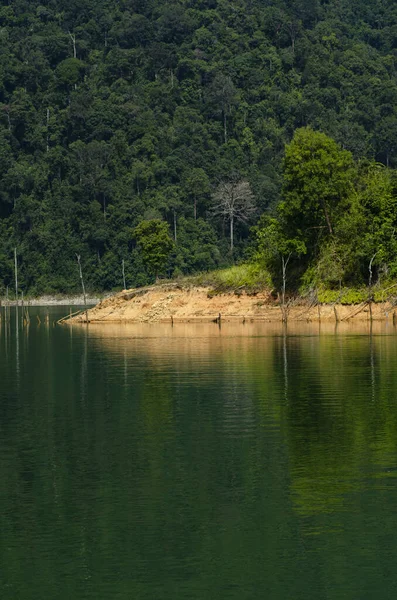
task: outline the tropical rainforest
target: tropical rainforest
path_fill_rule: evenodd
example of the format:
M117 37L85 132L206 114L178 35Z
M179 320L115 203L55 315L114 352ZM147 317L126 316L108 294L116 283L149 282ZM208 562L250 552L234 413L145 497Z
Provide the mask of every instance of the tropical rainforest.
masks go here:
M0 294L13 285L14 250L18 260L20 288L30 294L75 292L79 287L78 257L89 289L99 291L147 284L159 276L178 276L220 268L246 260L263 262L277 280L282 264L292 270L288 285L341 287L397 277L397 107L397 4L390 0L2 0L0 10Z

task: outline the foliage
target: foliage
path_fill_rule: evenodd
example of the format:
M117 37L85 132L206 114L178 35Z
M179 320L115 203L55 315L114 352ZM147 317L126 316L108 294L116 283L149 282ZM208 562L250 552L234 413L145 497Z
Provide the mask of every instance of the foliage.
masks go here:
M167 223L155 219L147 221L143 221L134 229L134 234L145 265L149 273L157 278L159 274L164 268L166 264L174 245L169 233L169 229Z
M186 280L199 285L204 285L213 287L215 291L222 292L244 290L250 292L254 292L266 288L270 288L272 284L269 272L258 262L252 262L248 263L243 263L229 268L198 275Z
M283 217L284 229L288 231L294 231L309 250L313 254L318 243L334 236L337 219L349 208L349 196L353 188L355 177L355 172L353 160L351 153L339 148L336 142L322 133L313 131L309 128L304 128L296 131L293 139L286 149L284 163L284 176L283 197L278 210Z
M367 300L368 296L368 289L364 288L341 288L340 290L320 289L318 290L317 297L319 302L325 304L338 303L345 305L359 304Z
M314 288L334 301L340 296L340 290L347 286L352 290L349 295L344 291L344 303L355 303L361 295L353 291L357 286L379 284L397 275L397 243L396 239L397 219L397 191L395 174L391 169L373 161L354 161L352 155L339 147L332 139L309 128L297 130L292 141L286 148L282 197L273 217L263 216L255 229L257 255L263 259L275 282L280 286L280 257L283 264L291 257L289 286L292 290Z
M222 184L236 180L249 191L249 205L280 220L284 237L304 244L307 253L294 254L289 265L291 285L298 285L305 272L318 282L330 277L330 285L366 283L369 262L374 253L374 278L397 276L395 240L395 184L393 170L397 165L397 69L394 32L397 28L397 7L380 2L300 2L241 0L231 6L231 2L124 2L104 0L82 2L15 0L0 8L0 290L11 284L13 248L18 247L21 290L32 293L77 291L79 284L74 255L80 254L89 289L111 289L122 285L121 266L123 259L129 286L146 284L151 278L131 234L141 221L159 219L169 224L176 244L168 260L167 273L187 274L233 264L244 257L255 215L248 205L237 215L229 211L215 218L211 209ZM328 253L340 257L341 273L331 272L331 264Z
M214 230L204 219L200 218L196 220L181 217L178 223L178 243L175 245L173 261L175 265L174 275L187 275L193 272L203 271L215 269L223 262Z

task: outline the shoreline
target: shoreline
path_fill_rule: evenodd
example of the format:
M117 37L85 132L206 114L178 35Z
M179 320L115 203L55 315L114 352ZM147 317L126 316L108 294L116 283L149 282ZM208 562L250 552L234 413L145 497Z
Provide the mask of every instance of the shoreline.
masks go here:
M177 283L171 283L123 291L103 300L98 304L88 309L88 323L210 323L233 322L237 323L254 322L283 322L283 314L281 307L268 290L264 290L254 293L247 293L243 291L216 293L211 288L194 286L185 287ZM288 309L287 320L293 322L318 322L377 321L397 320L397 308L388 302L370 304L366 302L354 305L330 304L315 304L303 300L294 302ZM69 318L61 319L61 323L86 323L85 310L78 315Z
M59 297L51 295L44 295L37 298L32 298L24 299L23 304L21 298L18 299L18 306L21 307L22 305L27 307L40 306L84 306L84 297L80 295ZM91 308L101 302L101 297L87 297L86 302ZM17 302L14 300L10 300L7 302L3 297L0 301L0 307L10 306L13 307L17 306Z

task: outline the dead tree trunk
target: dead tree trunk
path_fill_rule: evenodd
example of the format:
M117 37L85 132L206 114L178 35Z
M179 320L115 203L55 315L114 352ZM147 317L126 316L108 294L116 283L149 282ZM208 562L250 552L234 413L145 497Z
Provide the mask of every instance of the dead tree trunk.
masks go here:
M126 288L125 271L125 262L123 258L122 263L122 270L123 280L123 284L124 288L122 289L126 290L128 288Z
M79 272L83 293L84 302L86 317L86 322L88 325L88 314L86 298L86 294L81 265L81 256L76 254L77 259L79 268Z
M372 288L372 281L373 275L372 268L373 262L377 254L377 252L375 252L371 258L369 264L369 272L368 293L368 303L369 307L370 321L372 322L373 317L372 312L372 303L373 299Z
M18 249L14 248L14 258L15 278L15 291L16 305L18 308L18 274L17 255L17 250Z
M286 278L288 264L291 257L290 253L286 259L283 254L281 257L282 265L282 303L281 307L282 313L282 320L285 324L287 322L288 312L285 299L286 295L286 286L287 276Z
M75 59L77 58L76 41L76 36L70 32L69 31L69 36L71 39L73 46L73 58Z

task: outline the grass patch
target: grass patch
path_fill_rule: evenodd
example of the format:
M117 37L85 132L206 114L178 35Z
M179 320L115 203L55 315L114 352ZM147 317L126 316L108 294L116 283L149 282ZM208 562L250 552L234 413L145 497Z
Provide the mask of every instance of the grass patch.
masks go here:
M336 290L318 289L318 299L320 303L329 304L335 303L339 303L343 305L350 305L359 304L365 301L368 297L368 290L365 288L343 288L340 290Z
M193 277L188 277L184 280L195 285L213 287L213 294L241 290L250 293L255 293L266 288L271 288L271 278L268 272L260 265L256 263L244 263L232 267L207 273L203 273Z
M339 303L343 305L352 305L359 304L368 300L368 296L369 292L368 287L364 287L357 288L351 288L345 287L339 290L318 289L317 294L319 302L326 304ZM391 284L390 282L386 282L382 285L377 285L372 288L372 297L374 302L396 301L394 300L397 295L397 284Z

